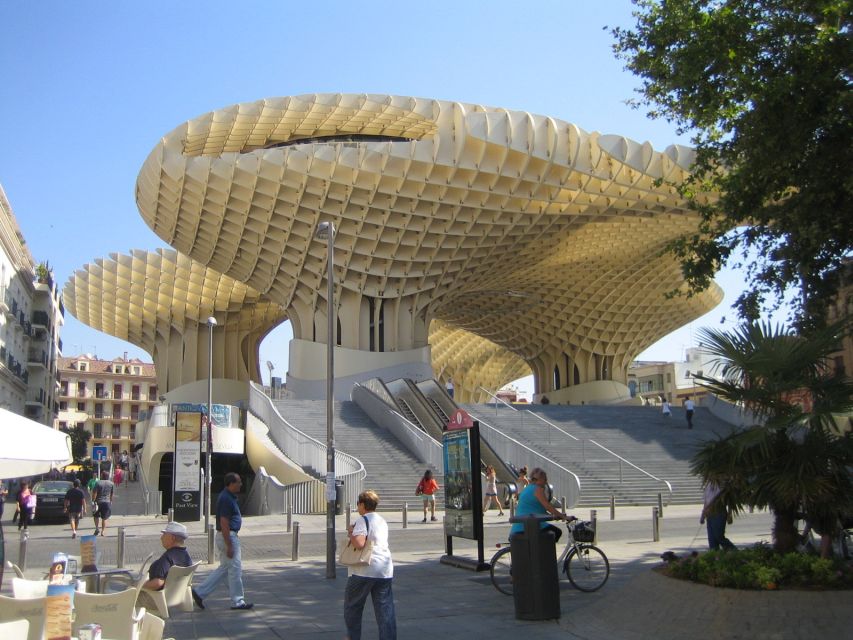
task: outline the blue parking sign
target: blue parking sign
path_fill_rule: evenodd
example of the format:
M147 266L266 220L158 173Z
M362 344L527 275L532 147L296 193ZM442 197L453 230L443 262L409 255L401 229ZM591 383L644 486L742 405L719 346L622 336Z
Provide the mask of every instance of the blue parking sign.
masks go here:
M92 451L92 459L97 462L107 460L107 446L93 446Z

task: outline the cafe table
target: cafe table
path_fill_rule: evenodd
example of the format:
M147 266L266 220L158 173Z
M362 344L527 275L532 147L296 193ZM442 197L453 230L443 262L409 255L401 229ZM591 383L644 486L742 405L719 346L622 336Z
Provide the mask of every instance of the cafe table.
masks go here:
M87 571L75 572L72 576L76 579L85 580L87 593L102 593L101 587L103 582L107 579L114 576L121 575L133 579L135 573L131 570L126 568L106 568Z

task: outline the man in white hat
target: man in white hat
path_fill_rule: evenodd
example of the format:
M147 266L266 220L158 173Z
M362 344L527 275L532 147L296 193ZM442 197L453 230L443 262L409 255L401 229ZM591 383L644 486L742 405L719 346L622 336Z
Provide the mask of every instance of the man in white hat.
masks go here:
M176 565L184 567L191 566L193 562L185 547L185 543L188 536L187 529L184 525L177 522L169 522L161 532L161 544L166 550L157 560L152 563L149 569L149 579L143 584L143 588L151 590L159 590L163 589L167 575L171 567Z

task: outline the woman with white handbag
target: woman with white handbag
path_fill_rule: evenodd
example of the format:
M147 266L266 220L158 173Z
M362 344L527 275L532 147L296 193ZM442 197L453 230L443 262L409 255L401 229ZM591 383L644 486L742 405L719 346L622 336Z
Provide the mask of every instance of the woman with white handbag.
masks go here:
M379 502L379 495L374 491L368 490L359 494L357 506L360 517L348 528L348 543L341 555L341 562L349 566L349 576L345 593L344 612L348 638L352 640L360 640L363 611L367 596L371 596L378 627L380 640L396 640L396 621L392 589L393 563L388 542L388 526L386 521L375 512Z

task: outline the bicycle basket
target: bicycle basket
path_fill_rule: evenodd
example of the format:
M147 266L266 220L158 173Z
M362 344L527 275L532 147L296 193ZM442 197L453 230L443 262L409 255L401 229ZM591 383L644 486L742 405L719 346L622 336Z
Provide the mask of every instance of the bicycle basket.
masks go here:
M594 541L595 534L595 530L591 522L587 521L579 522L574 526L572 533L574 540L578 542L583 542L590 543Z

